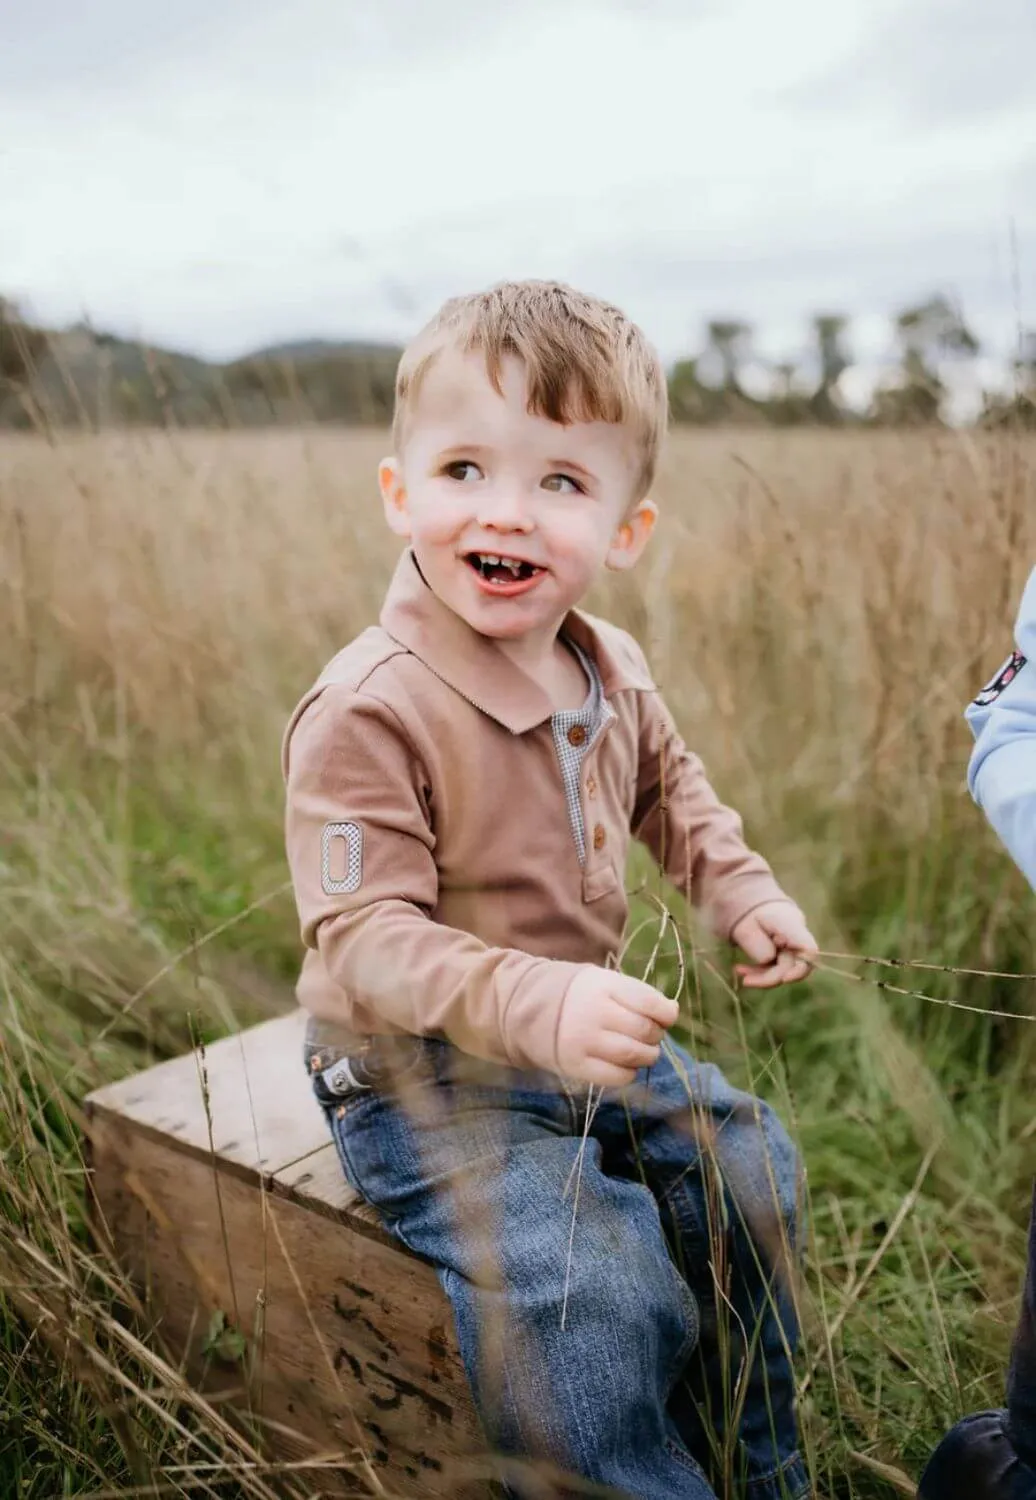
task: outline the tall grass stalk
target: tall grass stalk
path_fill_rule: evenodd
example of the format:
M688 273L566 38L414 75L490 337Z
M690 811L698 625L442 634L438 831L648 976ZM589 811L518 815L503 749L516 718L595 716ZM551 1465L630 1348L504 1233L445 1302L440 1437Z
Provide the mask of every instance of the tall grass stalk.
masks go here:
M0 449L0 1067L0 1493L49 1500L57 1494L310 1494L313 1474L263 1471L249 1443L163 1359L142 1307L85 1230L80 1100L91 1087L228 1031L288 1006L299 946L283 859L278 745L288 711L328 656L376 615L396 550L380 519L373 478L384 435L300 431L4 439ZM677 434L659 481L662 533L638 575L604 587L593 603L639 635L687 737L808 913L826 951L1015 973L1036 970L1034 904L969 801L962 778L969 744L960 709L1007 652L1013 604L1036 553L1036 444L1009 434ZM777 1104L799 1138L808 1167L811 1231L804 1289L803 1425L820 1492L841 1497L906 1494L932 1441L964 1409L997 1401L1020 1282L1033 1151L1034 987L1008 978L911 970L906 978L832 958L805 988L749 1001L729 987L725 954L682 948L676 923L658 925L658 884L636 860L628 966L684 993L689 1044ZM895 980L884 990L836 972Z

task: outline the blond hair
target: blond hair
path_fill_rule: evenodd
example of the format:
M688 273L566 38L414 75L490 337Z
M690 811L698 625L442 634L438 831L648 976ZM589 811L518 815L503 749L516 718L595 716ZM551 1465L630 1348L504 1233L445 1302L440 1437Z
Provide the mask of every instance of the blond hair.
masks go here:
M658 355L639 327L615 306L555 281L502 282L484 291L449 299L405 350L397 370L393 435L397 454L404 440L407 420L425 376L445 348L482 353L491 385L502 395L501 370L505 356L516 356L526 368L528 412L563 424L581 420L628 424L635 433L642 458L635 499L643 498L652 484L667 425L668 399L665 373Z

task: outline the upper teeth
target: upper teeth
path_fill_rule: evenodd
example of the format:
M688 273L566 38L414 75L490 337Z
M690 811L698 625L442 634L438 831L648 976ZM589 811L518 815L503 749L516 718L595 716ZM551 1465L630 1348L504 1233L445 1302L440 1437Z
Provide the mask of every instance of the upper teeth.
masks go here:
M477 554L480 564L492 566L504 566L516 573L522 565L519 561L509 558L503 558L493 555Z

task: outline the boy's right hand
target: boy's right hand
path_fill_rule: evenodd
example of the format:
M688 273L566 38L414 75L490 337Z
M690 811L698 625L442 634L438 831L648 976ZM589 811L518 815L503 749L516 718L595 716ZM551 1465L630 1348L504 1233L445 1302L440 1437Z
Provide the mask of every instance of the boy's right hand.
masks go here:
M558 1070L562 1077L608 1087L621 1087L633 1082L637 1070L654 1065L659 1060L661 1039L678 1018L679 1005L651 985L624 974L598 967L586 967L575 977L564 998L557 1036Z

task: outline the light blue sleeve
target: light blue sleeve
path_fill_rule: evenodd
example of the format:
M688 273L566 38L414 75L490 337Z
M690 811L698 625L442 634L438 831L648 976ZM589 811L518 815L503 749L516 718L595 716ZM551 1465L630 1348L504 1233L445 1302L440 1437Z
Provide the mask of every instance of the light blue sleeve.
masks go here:
M1036 570L1032 571L1021 604L1016 629L1016 652L965 712L976 742L968 766L968 786L975 800L1031 885L1036 889Z

